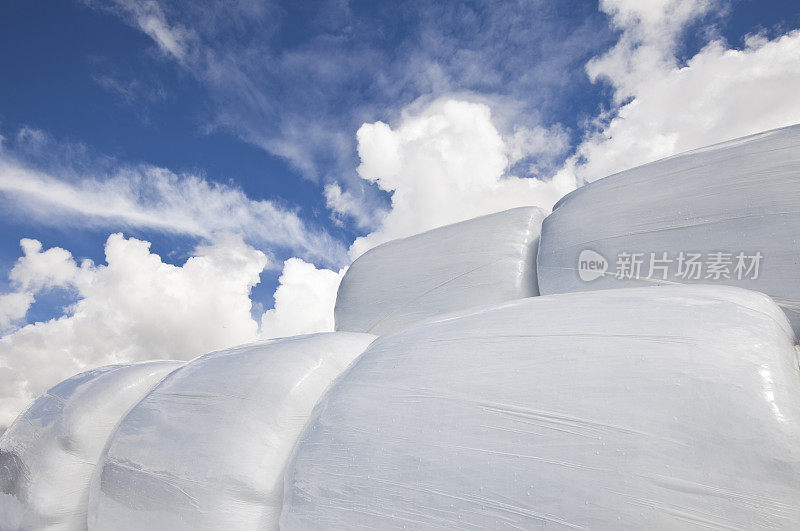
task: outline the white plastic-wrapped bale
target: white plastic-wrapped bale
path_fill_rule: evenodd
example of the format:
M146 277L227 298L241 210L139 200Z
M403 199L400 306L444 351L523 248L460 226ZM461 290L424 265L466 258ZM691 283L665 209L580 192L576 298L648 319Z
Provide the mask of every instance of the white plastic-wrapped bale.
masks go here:
M315 403L333 379L361 354L375 336L352 333L330 333L268 341L212 353L198 358L171 374L126 415L111 439L95 475L89 496L89 529L194 529L276 529L281 509L284 465Z
M535 263L543 212L535 207L521 207L431 230L421 234L385 243L365 253L350 266L339 287L335 309L336 330L366 332L382 335L434 316L475 306L537 295Z
M87 504L90 480L109 437L122 416L129 410L166 375L180 366L179 362L156 361L125 365L115 365L87 371L64 381L49 390L20 415L0 439L0 489L6 496L0 507L0 529L19 529L84 530L87 524Z
M730 287L677 286L610 290L530 298L463 315L427 322L375 341L320 401L298 445L287 475L281 526L286 529L510 529L569 528L616 529L713 528L736 529L800 529L800 375L793 333L784 314L766 295Z
M541 294L627 287L657 283L704 283L733 285L767 293L784 309L796 333L800 333L800 124L708 147L635 168L600 180L578 189L561 200L544 222L538 257L538 283Z

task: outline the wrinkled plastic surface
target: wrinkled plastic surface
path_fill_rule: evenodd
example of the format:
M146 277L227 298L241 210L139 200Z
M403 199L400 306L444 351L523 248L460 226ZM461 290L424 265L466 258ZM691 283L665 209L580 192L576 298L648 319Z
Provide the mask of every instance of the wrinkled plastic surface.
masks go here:
M359 355L375 337L367 334L331 333L269 341L212 353L195 359L166 378L125 417L112 438L93 481L89 506L89 529L212 529L276 529L281 508L284 465L316 401L333 380Z
M478 305L490 304L537 295L535 262L543 211L535 207L521 207L439 228L414 236L389 242L368 251L351 265L340 284L335 307L336 329L383 335L428 318Z
M679 286L600 291L530 298L458 317L451 316L379 338L321 400L301 439L288 472L281 525L285 529L562 529L653 529L657 528L794 529L800 528L800 377L793 335L784 314L766 295L730 287Z
M650 272L650 253L676 261L668 265L667 282L727 284L763 292L771 296L786 312L796 333L800 333L800 124L712 146L628 170L582 187L563 198L544 222L538 257L538 278L540 293L545 294L637 286L663 282L664 271L657 268ZM608 261L607 273L589 281L581 280L578 265L580 255L585 249L598 253ZM640 278L615 278L615 273L630 273L630 268L619 270L617 263L622 253L644 253ZM677 258L681 254L699 253L705 266L698 279L691 273L679 279ZM735 271L740 252L745 257L762 256L757 279L745 270ZM725 258L729 278L714 279L715 273L708 268L717 252L733 255ZM747 268L754 262L745 260Z
M180 366L180 362L157 361L126 365L114 365L84 372L60 383L35 400L33 404L15 420L0 440L0 490L7 497L0 497L0 529L48 529L77 530L86 529L88 491L92 474L108 439L122 416L168 373Z

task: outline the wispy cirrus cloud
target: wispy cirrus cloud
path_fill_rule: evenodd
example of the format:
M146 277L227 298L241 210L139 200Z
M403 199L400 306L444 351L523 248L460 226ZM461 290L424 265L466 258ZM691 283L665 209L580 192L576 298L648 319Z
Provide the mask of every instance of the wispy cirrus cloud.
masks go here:
M211 240L218 234L232 233L241 234L254 245L288 256L299 256L332 266L340 266L346 262L345 246L322 228L314 228L301 218L298 209L269 200L253 200L235 185L212 182L198 175L173 172L167 169L149 165L119 166L110 161L86 162L84 154L77 157L83 160L77 168L68 161L59 161L42 164L41 155L44 143L55 151L61 147L41 131L26 129L18 135L25 142L34 144L37 164L7 146L0 153L0 198L7 215L16 215L48 224L92 226L114 230L126 227L141 228Z
M180 62L185 61L192 41L196 38L196 33L178 24L168 22L161 6L156 0L116 0L113 2L117 11L127 19L132 24L150 37L164 54ZM89 5L103 6L103 4L86 0Z
M193 2L115 0L97 3L148 35L164 54L203 85L214 110L207 115L205 124L208 129L224 130L289 161L302 176L325 183L332 202L339 204L351 200L366 204L366 211L377 212L388 207L388 197L376 186L359 180L355 171L357 157L354 134L364 122L398 120L402 109L413 104L421 108L440 98L460 95L491 106L494 124L504 136L518 130L557 131L567 143L575 140L575 117L563 114L562 105L590 85L581 68L586 60L611 46L614 35L602 15L590 5L576 1L563 6L543 1L516 3L494 2L412 2L356 5L337 1L277 5L271 2ZM515 172L524 176L548 176L567 153L520 151ZM355 220L361 230L376 226L381 216L360 216ZM165 28L161 34L147 28L142 19L155 20L152 25Z

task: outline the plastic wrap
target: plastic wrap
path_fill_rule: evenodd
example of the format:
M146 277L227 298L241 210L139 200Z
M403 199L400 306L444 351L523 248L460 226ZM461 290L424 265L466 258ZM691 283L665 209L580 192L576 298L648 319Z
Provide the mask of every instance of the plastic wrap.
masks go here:
M321 400L300 440L287 474L281 527L285 529L533 529L556 528L631 529L696 528L757 529L800 528L800 376L793 334L784 314L766 295L730 287L676 286L600 291L530 298L463 315L446 317L377 339Z
M389 242L368 251L351 265L340 284L335 307L336 330L385 334L430 317L479 305L497 303L538 294L535 266L536 252L544 212L535 207L521 207L439 228L414 236Z
M276 529L281 508L284 465L316 401L334 378L359 355L375 337L367 334L331 333L269 341L212 353L195 359L166 378L125 417L111 439L92 483L89 506L89 529L194 529Z
M86 512L90 479L108 438L123 415L168 373L180 366L179 362L156 361L126 365L108 366L79 374L51 388L18 417L0 439L0 489L7 497L0 497L0 529L44 529L79 530L86 529Z
M708 147L632 169L584 186L562 199L544 222L538 257L538 280L540 292L546 294L625 287L658 283L699 283L732 285L767 293L785 310L796 332L800 334L800 126L792 126Z

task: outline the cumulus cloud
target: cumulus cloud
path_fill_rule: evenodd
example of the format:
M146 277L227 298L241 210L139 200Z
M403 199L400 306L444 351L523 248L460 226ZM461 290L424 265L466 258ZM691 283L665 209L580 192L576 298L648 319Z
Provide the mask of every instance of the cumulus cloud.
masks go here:
M712 0L669 0L647 1L625 0L602 0L599 8L610 16L612 26L622 32L618 41L607 53L589 60L586 66L587 75L594 81L601 77L615 85L614 99L618 103L636 94L638 84L646 80L650 72L674 68L677 64L675 53L679 38L688 24L712 10L718 4Z
M328 183L324 188L324 194L326 201L326 205L332 214L331 218L337 225L342 226L346 218L351 218L355 220L357 225L360 229L370 229L377 225L387 212L380 208L370 208L364 200L364 196L363 192L358 196L354 194L350 190L343 191L340 185L336 182Z
M80 270L70 252L57 246L42 252L42 243L32 239L21 239L20 244L24 254L16 262L9 275L12 282L24 291L35 292L54 287L59 287L75 283L79 275Z
M516 126L510 136L505 139L506 149L509 164L514 164L522 160L529 159L533 166L526 173L530 175L537 175L542 173L537 166L537 161L543 158L547 161L554 157L566 152L569 147L569 138L567 133L559 124L549 128L538 126L531 128L523 126Z
M49 289L67 287L75 285L82 276L80 270L69 251L56 247L43 251L40 241L29 239L21 239L20 244L24 255L18 259L8 275L15 292L0 295L0 332L8 332L15 324L24 319L30 307L35 301L35 294Z
M258 323L251 318L250 292L269 260L266 255L244 243L240 237L230 235L218 238L214 244L202 245L181 267L167 264L149 250L148 242L113 234L108 239L105 247L106 265L96 265L87 260L78 268L70 254L60 249L43 251L37 241L26 240L26 255L18 262L20 277L30 289L71 285L77 290L78 300L63 317L25 326L0 338L0 425L7 425L25 404L48 387L81 370L110 363L154 359L189 359L209 351L252 341L258 338ZM53 271L71 271L71 274L42 274L37 265L49 261L57 264Z
M181 266L167 264L150 251L148 242L112 233L105 245L106 265L97 265L86 259L79 266L69 251L56 247L44 250L40 242L30 239L21 240L22 253L9 275L17 291L0 296L0 327L8 332L0 341L0 428L7 426L29 401L55 383L85 369L111 363L158 359L189 359L206 352L264 338L279 337L334 330L333 312L337 288L345 270L331 271L296 258L286 260L274 295L275 307L262 314L260 325L252 318L250 292L259 281L259 274L270 265L268 256L246 244L240 237L229 234L219 235L214 242L199 245L192 256ZM13 329L12 325L22 319L38 293L54 289L70 289L78 299L61 317Z
M324 331L332 331L334 327L334 305L339 284L345 272L344 268L338 272L325 269L317 269L314 265L297 258L291 258L285 262L283 272L279 279L279 285L274 294L275 306L263 314L261 324L261 336L267 338L282 337Z
M27 292L13 292L0 295L0 333L5 332L24 319L30 307L34 303L34 298L32 294Z
M800 100L796 96L800 91L800 31L795 30L773 39L758 35L750 35L741 49L731 48L721 40L713 39L682 65L676 56L676 39L684 27L713 8L715 4L707 1L678 0L662 3L607 1L601 3L622 33L619 43L606 54L588 63L587 72L593 80L610 84L618 106L603 123L599 131L580 145L564 172L576 174L580 181L591 181L622 170L681 152L755 133L800 122Z
M377 230L355 240L349 253L355 258L370 248L389 240L414 234L439 226L518 206L536 205L548 210L558 198L575 187L575 180L568 175L548 180L518 177L505 173L510 163L533 151L562 149L564 139L559 129L549 135L544 131L519 130L509 139L504 139L493 123L489 106L483 103L449 99L436 101L414 113L405 112L395 128L381 122L365 124L357 132L358 150L361 161L358 172L362 179L375 183L384 191L391 193L391 210L386 214Z

